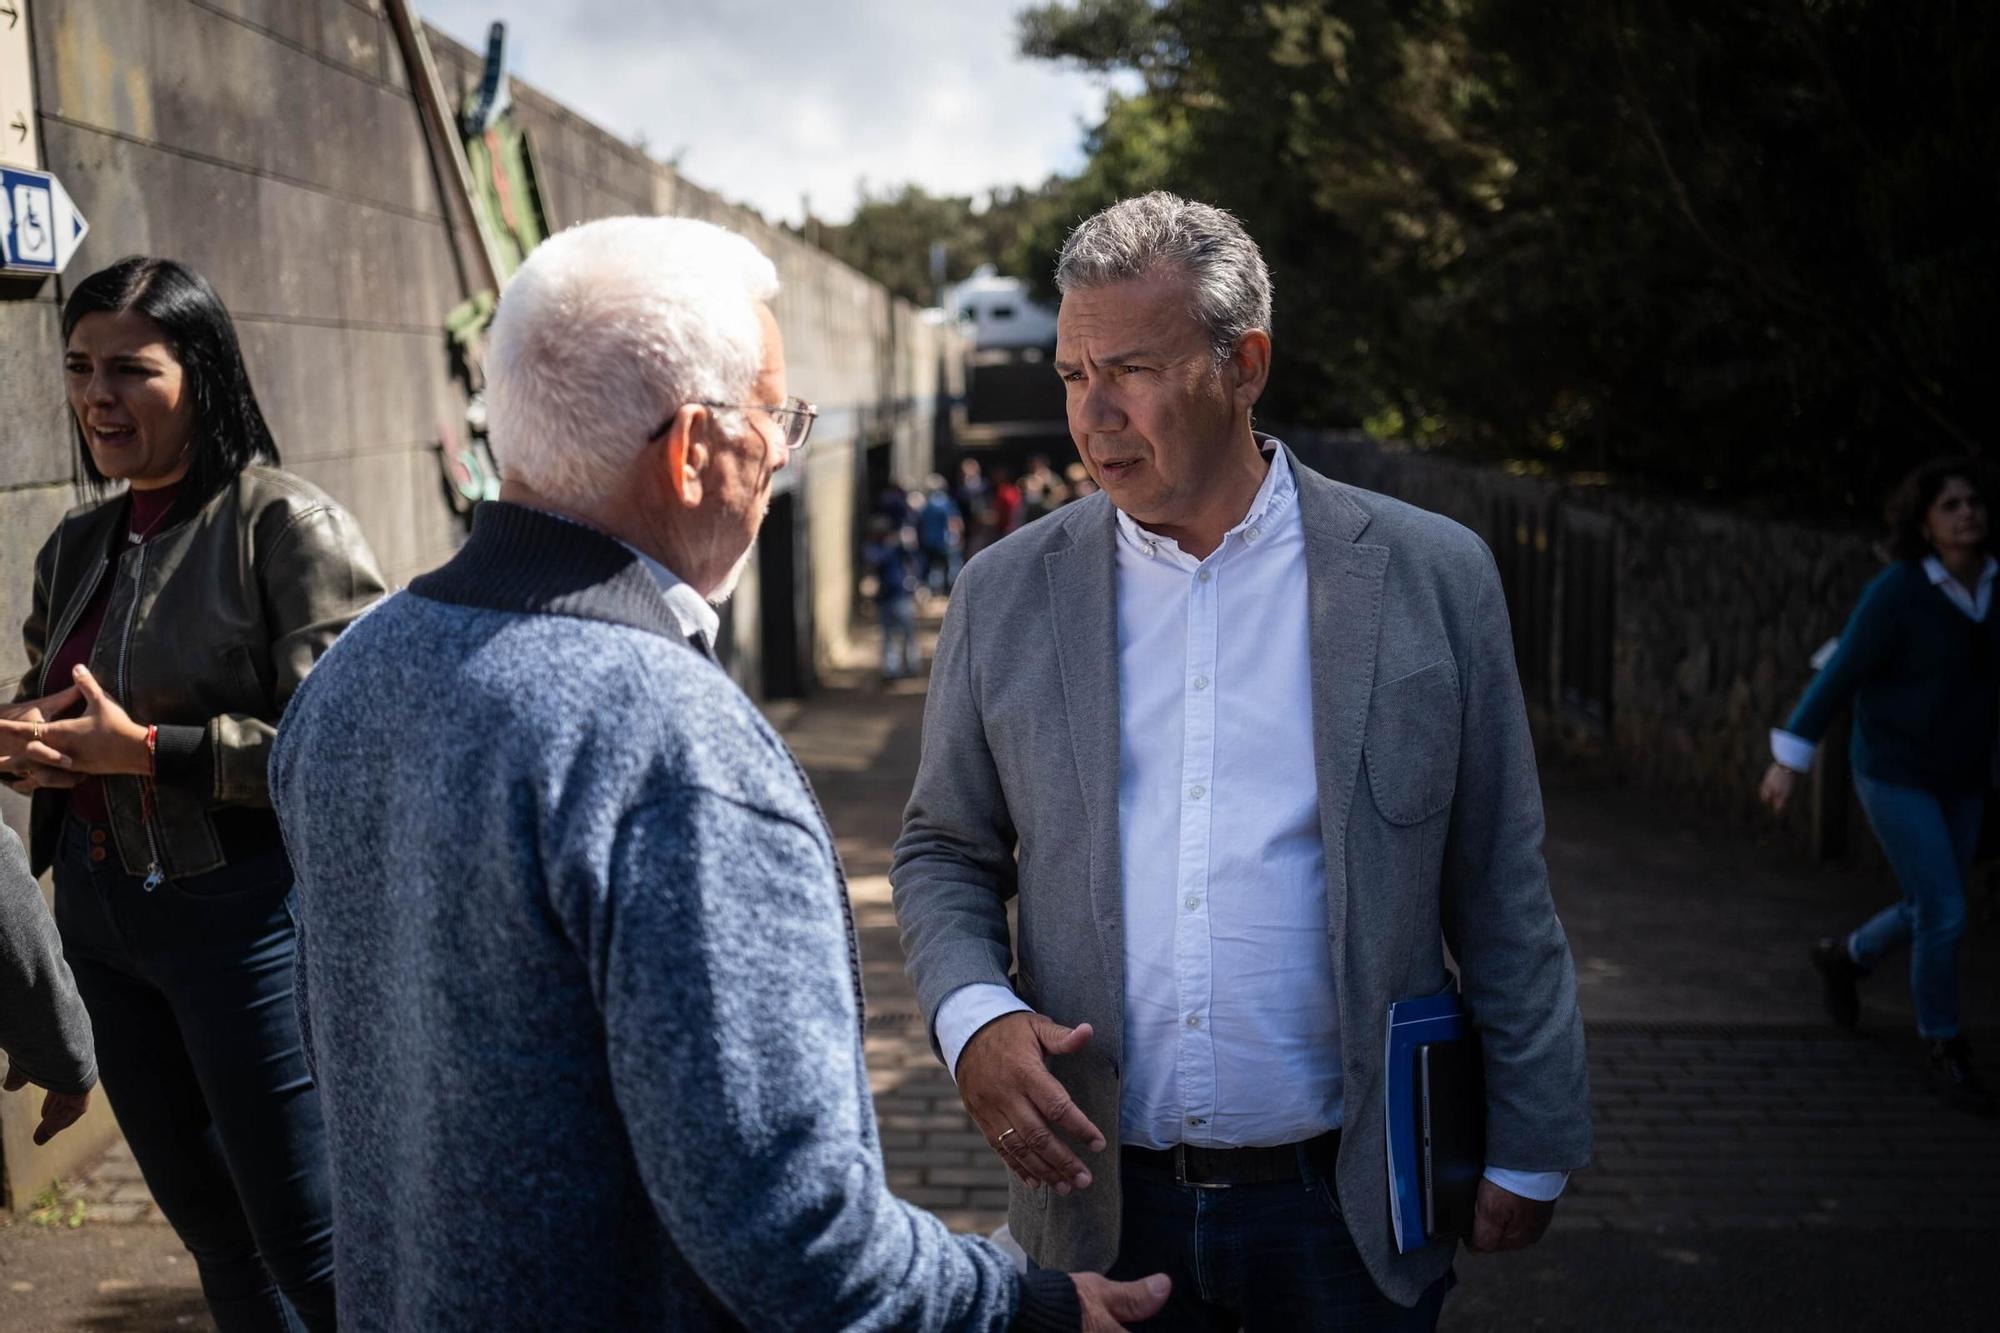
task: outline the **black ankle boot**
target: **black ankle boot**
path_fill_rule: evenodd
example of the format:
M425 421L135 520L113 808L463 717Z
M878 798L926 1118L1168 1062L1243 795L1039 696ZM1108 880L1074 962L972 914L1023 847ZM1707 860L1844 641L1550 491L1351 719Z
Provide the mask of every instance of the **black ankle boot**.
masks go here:
M1845 1030L1853 1030L1858 1022L1859 1006L1857 982L1866 972L1851 959L1843 940L1823 937L1812 946L1810 953L1812 964L1822 977L1823 1001L1827 1014L1836 1026Z
M1930 1081L1934 1092L1950 1107L1983 1116L1993 1116L1996 1111L1994 1098L1972 1068L1969 1042L1961 1035L1945 1040L1935 1040L1930 1043Z

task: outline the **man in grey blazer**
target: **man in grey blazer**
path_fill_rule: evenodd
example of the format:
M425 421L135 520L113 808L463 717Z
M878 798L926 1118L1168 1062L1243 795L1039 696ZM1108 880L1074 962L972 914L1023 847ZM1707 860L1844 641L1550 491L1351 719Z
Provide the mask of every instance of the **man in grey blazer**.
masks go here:
M1533 1244L1591 1143L1583 1039L1570 955L1547 888L1537 776L1497 570L1479 538L1448 520L1317 475L1250 423L1270 368L1270 281L1254 242L1228 213L1161 193L1123 201L1081 224L1064 248L1056 370L1066 382L1070 431L1101 493L1027 527L967 564L956 586L933 667L920 770L891 873L909 967L934 1036L970 1112L1014 1174L1009 1225L1036 1265L1173 1276L1169 1309L1147 1328L1432 1328L1451 1280L1452 1242L1395 1253L1388 1205L1382 1071L1388 1005L1446 987L1448 948L1485 1051L1486 1167L1471 1244L1485 1250Z

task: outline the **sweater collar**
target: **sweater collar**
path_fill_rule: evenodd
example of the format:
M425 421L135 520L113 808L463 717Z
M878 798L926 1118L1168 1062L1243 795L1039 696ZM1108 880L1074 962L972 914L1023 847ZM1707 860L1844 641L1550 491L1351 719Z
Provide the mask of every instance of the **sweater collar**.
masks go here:
M563 615L624 625L658 634L692 649L675 609L635 552L615 539L592 528L528 507L504 501L487 501L476 509L471 535L456 555L441 568L411 581L409 592L435 601L514 613Z

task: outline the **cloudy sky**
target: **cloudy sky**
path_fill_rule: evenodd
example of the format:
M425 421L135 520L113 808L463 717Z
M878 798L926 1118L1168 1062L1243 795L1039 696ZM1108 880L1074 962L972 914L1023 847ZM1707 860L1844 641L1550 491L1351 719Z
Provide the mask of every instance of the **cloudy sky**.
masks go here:
M475 49L484 50L486 26L496 18L508 23L510 72L628 141L642 134L654 157L675 159L688 179L779 219L798 221L806 195L816 216L845 221L863 178L876 189L910 180L935 193L972 194L998 184L1032 183L1079 165L1082 132L1099 117L1105 93L1099 79L1017 56L1013 16L1028 0L417 0L421 16Z

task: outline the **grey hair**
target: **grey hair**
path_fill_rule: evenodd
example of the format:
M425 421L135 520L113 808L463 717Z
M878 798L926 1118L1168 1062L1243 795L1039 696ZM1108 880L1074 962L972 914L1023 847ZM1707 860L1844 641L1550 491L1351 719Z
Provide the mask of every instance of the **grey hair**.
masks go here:
M755 305L773 299L780 283L773 263L746 238L699 220L661 217L604 218L570 228L542 242L506 284L489 335L486 361L489 444L503 478L527 483L552 499L584 508L603 502L628 484L627 473L661 423L686 402L736 400L756 379L765 351Z
M1178 270L1189 278L1192 300L1190 312L1204 328L1218 363L1227 358L1245 331L1271 328L1272 309L1270 275L1257 244L1230 212L1159 190L1115 203L1082 222L1067 238L1057 264L1055 278L1060 293L1097 288L1140 278L1160 270Z

